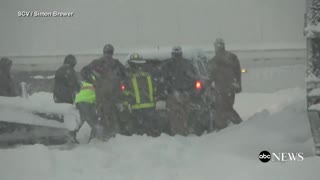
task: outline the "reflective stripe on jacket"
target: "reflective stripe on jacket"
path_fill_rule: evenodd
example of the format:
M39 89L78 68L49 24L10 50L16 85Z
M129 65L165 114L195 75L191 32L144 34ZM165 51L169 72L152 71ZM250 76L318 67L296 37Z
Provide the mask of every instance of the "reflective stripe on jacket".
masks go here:
M154 98L154 90L152 80L150 74L146 72L140 72L132 74L131 75L131 89L123 92L128 98L131 97L131 101L129 100L131 105L131 109L138 109L151 108L155 107ZM125 104L129 102L125 102L124 104Z

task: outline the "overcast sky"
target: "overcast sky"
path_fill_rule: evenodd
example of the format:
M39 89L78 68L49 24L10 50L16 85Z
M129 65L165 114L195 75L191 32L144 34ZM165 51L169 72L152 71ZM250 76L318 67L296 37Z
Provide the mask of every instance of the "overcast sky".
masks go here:
M99 53L104 44L112 42L118 50L127 48L144 47L169 46L180 44L184 46L211 46L216 37L223 37L229 45L238 45L242 46L268 44L304 44L303 29L305 4L305 0L93 0L89 1L85 0L54 0L50 1L36 0L2 0L0 4L0 56L20 55L59 54L76 53L80 54L91 53ZM18 17L18 11L37 11L50 12L54 11L73 12L75 16L67 18L46 17Z

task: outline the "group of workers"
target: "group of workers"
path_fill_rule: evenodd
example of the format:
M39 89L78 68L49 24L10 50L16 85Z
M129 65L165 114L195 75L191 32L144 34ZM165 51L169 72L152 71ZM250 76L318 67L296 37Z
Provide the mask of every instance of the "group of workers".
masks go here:
M153 136L157 136L164 132L173 135L188 135L188 116L191 109L190 105L192 100L190 98L193 85L196 78L194 66L188 60L183 57L183 52L180 46L173 47L172 52L172 57L164 61L159 65L153 64L160 62L144 60L139 54L132 54L128 63L128 67L126 67L117 59L113 59L114 47L110 44L106 44L103 49L103 56L94 60L89 64L83 67L80 72L81 83L75 70L77 61L74 55L67 55L62 66L56 71L54 81L53 98L56 103L65 103L74 104L79 111L81 122L73 133L76 134L79 130L84 122L87 122L92 129L90 137L105 140L110 138L120 131L124 134L147 134ZM235 98L235 94L241 92L241 70L239 61L236 55L226 50L224 41L219 37L215 42L215 56L209 61L208 68L210 83L209 88L214 89L215 109L213 118L215 129L219 130L227 127L230 122L237 124L242 121L240 117L233 107ZM0 61L0 96L15 96L13 84L10 74L10 69L12 65L11 59L3 58ZM166 120L157 118L154 113L157 101L166 101L167 116ZM124 121L118 116L124 111L128 111L130 121ZM145 62L141 63L142 58Z
M119 131L123 134L145 134L153 136L158 136L162 131L172 135L188 135L189 131L188 126L188 117L191 110L191 92L196 78L194 66L186 59L183 56L182 48L178 46L172 48L172 57L164 61L160 65L154 64L159 62L146 60L138 54L132 54L128 62L127 68L116 59L113 58L114 48L111 44L106 44L103 49L103 55L101 58L94 60L88 65L82 68L80 72L82 83L78 83L74 69L76 61L74 56L69 55L65 58L64 65L56 71L55 79L54 98L57 103L61 102L75 104L80 113L81 120L81 124L86 121L92 129L91 136L101 139L108 139L114 136ZM220 38L215 41L215 49L216 53L212 60L209 61L208 69L210 80L211 88L215 89L215 108L214 125L217 130L227 127L230 122L237 124L242 121L240 117L233 107L235 98L235 94L241 92L241 70L239 61L236 55L228 51L226 51L224 41ZM167 119L158 118L155 114L156 101L166 101ZM123 119L119 113L126 110L132 113L122 113L129 116L130 122ZM75 130L78 131L81 125Z

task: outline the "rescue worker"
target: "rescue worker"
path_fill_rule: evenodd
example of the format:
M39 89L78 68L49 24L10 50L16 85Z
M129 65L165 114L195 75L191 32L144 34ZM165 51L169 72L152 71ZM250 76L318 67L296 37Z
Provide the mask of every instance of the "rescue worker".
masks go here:
M11 69L12 65L12 61L9 59L5 57L2 57L0 61L0 96L6 96L10 97L17 96L17 93L15 88L14 83L10 74Z
M130 115L131 128L131 132L126 134L137 134L141 135L146 134L150 136L158 136L167 129L164 119L160 119L156 111L156 105L155 101L158 97L157 96L157 86L159 83L159 78L156 77L156 63L160 62L145 59L140 55L136 53L133 53L128 61L128 70L130 78L125 82L126 87L124 91L123 91L126 96L126 105L127 103L131 112Z
M104 140L107 140L113 136L114 136L117 131L117 113L116 104L121 100L120 98L122 94L121 89L121 81L126 78L126 71L124 65L121 64L118 59L113 59L114 47L110 44L106 44L103 49L103 55L101 58L93 60L91 63L84 68L84 74L91 74L95 76L96 80L95 87L97 100L96 103L97 107L98 117L101 118L101 123L104 129Z
M80 84L77 77L76 73L74 69L77 63L76 57L70 54L65 57L63 65L57 70L55 74L53 95L55 103L66 103L73 104L74 102L75 96L80 89Z
M181 134L179 135L188 135L189 133L188 123L189 119L189 114L191 110L190 104L192 91L194 90L194 85L196 81L196 72L192 64L187 59L183 58L183 54L181 46L177 46L172 48L172 58L167 60L164 65L162 70L165 74L166 90L168 94L167 100L168 114L170 126L171 135Z
M209 62L208 68L209 72L209 76L212 86L215 90L215 97L216 101L215 110L216 112L214 120L214 125L217 130L223 129L228 126L229 122L231 122L235 124L239 124L242 120L238 113L234 109L233 107L235 99L235 94L241 92L241 69L239 61L236 55L228 51L226 51L225 46L223 39L219 38L214 42L215 52L215 56Z
M95 85L94 87L95 81L95 77L92 75L88 76L88 75L83 73L83 69L80 71L82 79L80 92L76 95L75 101L76 107L79 111L80 117L81 122L75 131L75 140L76 138L76 134L80 129L85 121L86 121L91 128L91 131L89 141L93 138L98 137L96 138L100 138L101 131L96 110L96 100Z

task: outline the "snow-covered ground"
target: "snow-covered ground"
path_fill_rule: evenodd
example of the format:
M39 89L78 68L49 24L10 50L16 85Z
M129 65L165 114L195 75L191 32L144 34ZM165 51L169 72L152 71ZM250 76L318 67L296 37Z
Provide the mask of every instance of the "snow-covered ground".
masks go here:
M12 179L16 180L23 179L75 180L90 179L99 180L103 179L122 180L135 179L139 180L150 179L156 180L179 179L183 180L194 179L244 180L271 179L291 180L310 179L319 179L320 158L313 156L313 142L311 136L309 123L307 118L306 109L304 78L305 66L301 65L250 69L243 77L244 92L237 95L235 107L245 121L241 124L232 126L218 133L207 134L201 137L183 137L179 136L171 137L166 135L156 138L141 136L124 137L119 135L107 143L95 142L78 146L70 150L65 150L58 147L47 147L42 145L22 146L12 149L0 149L0 169L1 179ZM301 162L290 162L282 163L270 162L265 164L260 162L258 158L259 153L264 150L272 152L303 152L305 159ZM41 93L30 97L30 102L33 98L50 100L49 94ZM81 133L85 135L88 131L86 125Z

